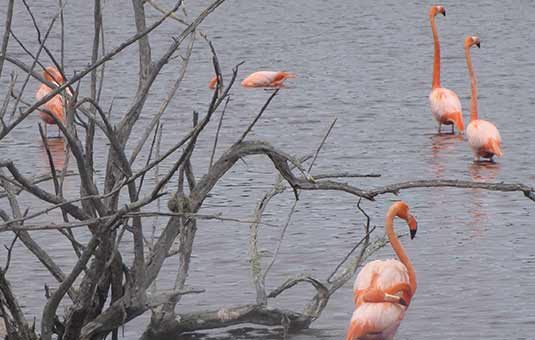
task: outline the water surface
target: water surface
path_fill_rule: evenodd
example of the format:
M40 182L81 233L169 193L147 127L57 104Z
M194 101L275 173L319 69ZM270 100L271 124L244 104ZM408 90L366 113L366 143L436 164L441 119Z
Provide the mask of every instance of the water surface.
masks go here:
M535 37L532 33L535 5L529 1L446 2L448 16L436 18L442 47L442 84L458 93L468 120L469 80L463 53L463 40L467 34L481 36L482 47L472 53L479 89L480 116L497 124L503 139L504 157L493 165L473 165L466 140L437 134L427 101L432 79L432 38L427 15L429 3L421 1L255 1L237 0L225 2L201 27L213 39L225 76L243 59L239 80L257 69L286 70L298 74L276 98L249 137L266 140L282 150L298 156L314 151L333 118L339 119L319 158L312 173L347 171L382 173L382 179L348 179L354 185L367 188L395 182L419 179L453 179L534 184L532 131ZM403 191L399 197L409 203L420 224L417 239L402 241L416 268L419 289L398 332L397 339L531 339L535 328L535 257L533 219L534 205L519 193L501 193L459 189L435 188ZM355 197L329 192L303 192L267 286L273 289L291 275L306 272L322 280L361 236L362 216L355 211ZM199 310L255 301L248 264L248 225L227 222L200 221L188 285L207 289L205 294L185 297L176 311ZM205 204L204 213L222 212L226 216L250 218L257 202L274 181L274 169L265 157L252 157L234 167L221 181ZM164 118L163 150L171 146L189 128L193 109L204 113L211 95L207 87L213 71L209 50L200 40L195 48L187 77ZM29 317L38 317L44 301L44 283L55 286L56 282L28 251L17 245L9 275ZM132 46L108 64L101 106L108 107L114 99L112 118L118 121L132 101L137 84L137 46ZM11 158L26 175L40 175L49 172L46 155L37 135L38 115L33 115L0 144L1 158ZM68 2L65 10L67 29L65 62L68 75L87 66L91 57L92 3L77 0ZM292 339L344 339L345 330L353 310L351 282L334 294L318 322ZM236 87L223 126L218 155L244 130L271 92ZM105 1L106 49L110 49L135 33L130 2ZM155 112L178 71L177 59L165 67L143 110L142 124L133 133L132 144ZM34 236L67 272L76 259L67 241L49 232L34 232ZM192 162L200 178L207 164L216 126L213 122L202 136ZM38 50L32 25L22 6L17 4L13 30L34 51ZM161 55L179 30L175 23L165 23L151 41L154 57ZM283 194L269 206L266 222L283 224L294 195ZM313 291L304 285L280 297L273 305L300 309ZM280 333L251 329L243 331L201 333L216 338L225 337L271 339L280 338ZM363 203L375 223L381 227L387 207L397 197L385 194L376 201ZM57 9L48 2L34 2L33 6L43 31ZM280 229L263 226L260 231L261 248L273 252ZM174 279L177 261L169 260L162 272L159 287L169 287ZM142 332L149 316L131 322L125 329L125 338L134 338ZM35 211L43 206L29 195L21 195L21 205ZM105 144L98 144L94 161L101 167L106 160ZM55 28L48 42L51 49L58 53L59 29ZM78 190L75 180L66 181L66 196L77 197ZM29 63L29 59L12 41L9 51ZM54 212L35 221L41 223L57 221L59 215ZM10 65L6 65L0 95L6 91ZM392 249L384 248L374 258L393 257ZM193 14L209 2L188 3ZM1 233L0 243L7 244L13 235ZM28 100L38 85L33 80L27 93ZM88 235L78 229L77 236L86 241ZM55 147L57 158L61 158L61 145ZM147 9L152 20L160 14ZM0 15L4 17L5 5L0 5ZM103 173L100 169L95 176L102 180ZM166 162L160 171L170 168ZM149 235L151 223L145 225Z

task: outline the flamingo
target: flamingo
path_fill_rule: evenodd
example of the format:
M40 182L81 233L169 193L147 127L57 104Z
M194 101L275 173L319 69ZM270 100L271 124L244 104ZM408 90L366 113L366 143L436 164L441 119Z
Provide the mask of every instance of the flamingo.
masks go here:
M251 74L242 81L241 85L246 88L263 87L284 87L283 83L285 79L290 78L296 78L296 75L288 72L261 71L258 71Z
M61 96L58 94L42 105L42 108L50 112L61 121L63 120L63 106ZM54 67L47 67L43 73L43 76L49 81L59 86L65 82L60 72ZM44 123L45 132L45 136L47 136L47 124L56 125L55 120L48 114L43 111L39 110L38 111L39 116ZM52 90L52 89L45 84L41 84L38 89L35 95L36 99L39 100L48 95Z
M468 125L466 132L469 144L474 154L474 161L478 162L480 157L487 158L492 161L494 155L501 157L503 154L501 150L501 137L499 132L495 125L485 120L478 119L477 106L477 86L471 58L470 48L475 44L479 49L480 45L480 38L475 36L468 36L465 40L464 45L466 60L470 77L471 85L471 107L470 122Z
M393 228L393 221L396 216L406 221L409 227L411 239L415 237L417 229L417 223L414 217L410 214L408 205L402 200L391 205L387 213L385 227L387 235L392 246L400 261L395 259L371 261L359 273L354 284L354 295L356 308L349 325L346 340L365 339L392 339L405 313L416 290L416 276L414 268L398 239Z
M433 75L432 90L429 96L429 99L432 113L439 124L438 133L441 133L441 125L452 125L452 135L456 126L460 133L464 130L464 121L463 123L461 104L459 98L454 92L448 89L441 87L440 82L440 46L435 21L435 16L440 13L446 16L446 9L442 6L431 6L429 13L429 18L431 25L434 41L434 58Z
M217 82L217 76L213 76L209 83L209 89L214 90L216 88Z

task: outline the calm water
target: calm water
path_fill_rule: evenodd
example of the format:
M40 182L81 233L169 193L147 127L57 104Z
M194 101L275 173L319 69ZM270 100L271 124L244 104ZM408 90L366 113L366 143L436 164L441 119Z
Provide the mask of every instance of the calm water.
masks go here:
M292 154L303 155L315 149L330 122L337 116L338 122L312 173L343 171L382 173L383 178L350 180L352 184L366 188L405 180L438 178L534 184L532 129L535 38L533 34L535 2L482 1L478 4L461 1L447 1L447 17L436 18L442 47L442 84L459 93L467 119L469 103L469 82L462 46L466 34L481 36L482 48L472 52L479 88L480 116L496 123L504 141L504 157L494 166L473 166L466 141L438 135L427 102L431 81L433 47L428 18L428 2L324 1L314 0L228 1L203 23L217 50L225 74L229 74L233 65L244 60L239 79L258 69L286 70L299 74L276 98L249 138L261 138ZM421 228L415 241L402 240L417 270L418 291L398 333L397 339L534 339L535 324L535 257L533 219L535 205L520 194L437 188L402 191L400 197L410 204ZM355 197L327 192L304 192L267 285L272 289L291 275L306 272L323 280L361 235L362 217L355 212ZM188 285L205 288L206 294L184 297L179 311L198 310L255 301L248 268L248 225L202 221L196 242ZM205 205L204 213L221 212L226 216L250 218L256 203L274 181L274 169L264 157L251 157L228 173L215 189ZM188 75L164 119L163 149L175 143L191 121L191 111L205 111L210 95L206 85L213 74L208 48L199 40L194 51ZM16 248L9 278L21 297L27 316L39 318L44 299L43 284L56 285L55 281L20 244ZM71 0L66 7L67 36L65 62L68 75L86 66L90 59L92 5L89 1ZM117 121L129 105L136 90L137 46L133 46L108 64L102 103L105 108L115 99L112 117ZM0 144L1 158L11 158L28 175L40 175L49 172L44 150L37 135L37 115L33 116ZM353 308L350 282L333 296L320 319L308 330L292 339L342 339ZM233 142L271 93L236 87L224 122L220 151ZM106 49L110 49L134 33L131 4L124 1L105 1ZM69 244L53 233L35 232L34 236L67 272L75 259ZM143 111L143 120L149 121L178 71L176 60L166 67ZM216 125L214 121L202 136L193 160L199 178L207 164ZM32 26L21 4L17 4L14 31L34 52L37 48ZM299 310L313 291L304 285L279 298L274 304ZM292 195L282 195L270 205L266 221L283 224L292 201ZM161 55L178 29L173 22L164 25L152 39L153 55ZM386 209L395 196L386 195L364 205L376 225L382 225ZM31 2L44 31L55 11L54 1ZM210 336L269 339L281 337L276 333L254 330L244 333L209 332ZM273 251L280 229L263 226L260 231L261 249ZM148 320L148 315L127 325L124 338L137 338ZM170 261L165 268L158 287L169 287L174 280L176 261ZM23 194L21 204L37 211L41 204ZM78 191L75 180L67 180L66 196L75 197ZM105 162L105 145L99 144L95 157L100 167ZM59 31L57 26L50 38L50 48L57 52ZM30 62L12 40L10 52ZM385 248L373 258L393 257L392 249ZM0 95L5 96L9 64L4 73ZM59 215L51 213L35 222L57 221ZM29 100L38 86L33 80L26 95ZM0 243L7 244L13 235L1 233ZM188 2L192 13L196 13L202 4ZM61 145L55 145L56 156L61 163ZM152 20L159 15L153 10L147 10ZM81 229L76 234L83 240L88 238ZM4 17L5 7L2 3L0 13ZM146 222L147 235L152 223Z

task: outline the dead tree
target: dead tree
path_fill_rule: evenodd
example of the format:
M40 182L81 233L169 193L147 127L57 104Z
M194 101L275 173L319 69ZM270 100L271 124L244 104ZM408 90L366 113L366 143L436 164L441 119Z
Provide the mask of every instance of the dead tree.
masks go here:
M414 181L367 189L340 182L341 178L380 176L375 174L331 173L311 175L314 163L335 122L330 127L316 150L311 155L298 158L261 140L249 140L248 135L279 91L274 91L251 123L236 142L216 156L218 135L240 64L234 68L230 79L224 83L215 50L205 34L198 29L199 24L225 0L215 0L195 18L188 17L180 0L171 8L165 8L153 0L132 0L137 33L107 53L103 48L102 2L95 0L92 55L89 66L70 75L63 66L63 50L57 55L47 48L49 33L59 24L63 33L63 1L43 34L28 2L21 3L33 20L40 48L34 53L24 46L25 37L19 37L11 28L15 0L9 0L0 54L0 77L7 64L19 71L12 76L0 110L0 144L22 121L58 93L64 98L65 120L55 120L65 141L65 163L58 168L51 154L46 136L41 134L47 153L51 171L50 176L26 177L13 161L0 157L0 218L0 232L14 233L13 241L7 247L8 255L0 270L0 315L10 339L103 339L110 334L117 340L117 330L150 309L152 316L141 339L180 335L185 332L249 323L283 327L285 331L296 331L307 327L318 318L332 295L352 277L363 260L386 243L383 237L371 241L370 236L374 230L368 217L363 229L362 238L326 279L296 274L271 292L266 289L265 281L277 258L281 243L302 190L328 190L351 195L360 203L361 199L373 201L380 195L395 194L404 189L439 187L477 188L496 191L518 191L535 202L535 189L522 184L484 183L453 180ZM211 310L194 313L182 309L179 303L182 295L203 293L202 287L193 288L186 285L198 224L211 218L249 224L250 271L257 297L236 307L216 306ZM260 198L252 220L202 213L203 203L217 183L238 161L252 155L264 155L269 159L278 178L272 189ZM193 46L198 41L209 43L215 73L219 81L205 112L193 114L193 127L169 136L162 132L161 122L184 77ZM53 289L42 288L48 299L39 319L39 330L29 323L7 278L8 270L18 270L10 266L11 250L16 242L20 242L32 253L57 281ZM136 43L139 48L139 73L137 90L129 107L120 109L121 120L113 125L109 118L110 110L103 109L100 97L107 62ZM281 232L279 243L268 263L261 263L258 247L258 228L264 224L263 213L272 199L286 190L292 190L296 198ZM160 107L131 153L126 147L141 115L149 115L144 105L164 66L176 56L181 48L181 69ZM60 233L72 246L77 258L76 264L65 273L57 263L32 237L33 230L47 230L51 233ZM302 310L295 308L281 309L270 307L270 301L301 282L313 285L315 292ZM208 125L218 123L209 165L203 169L193 169L191 161L199 137ZM176 21L179 31L158 59L153 58L150 41L163 21ZM104 184L100 186L93 176L95 172L93 157L97 130L106 135L108 145ZM178 257L179 264L173 290L163 291L151 288L160 274L164 262L171 257ZM54 90L47 96L35 102L25 90L29 80L44 83ZM59 86L42 78L40 70L53 63L67 81ZM46 209L35 211L20 205L18 196L23 191L46 204ZM62 187L66 176L76 176L79 186L78 198L66 198ZM133 261L126 261L119 248L125 234L131 232ZM11 43L20 45L26 52L31 64L9 54L7 47ZM86 228L92 235L86 243L76 240L72 228ZM45 224L41 219L46 213L58 210L64 220ZM144 11L149 5L162 13L160 18L149 24ZM160 199L166 199L168 210L153 211L146 207ZM160 142L163 137L177 141L171 148L162 151ZM78 91L82 83L90 85L90 95L83 98ZM172 161L172 168L160 174L158 165L164 161ZM162 225L150 227L150 220L159 215ZM142 165L138 156L144 152L149 160ZM54 191L44 189L43 182L52 182ZM143 179L153 175L157 181L150 185ZM57 308L61 303L69 305L66 312ZM22 85L17 85L18 76L24 78ZM217 123L215 117L217 112L221 112ZM358 203L357 208L367 217Z

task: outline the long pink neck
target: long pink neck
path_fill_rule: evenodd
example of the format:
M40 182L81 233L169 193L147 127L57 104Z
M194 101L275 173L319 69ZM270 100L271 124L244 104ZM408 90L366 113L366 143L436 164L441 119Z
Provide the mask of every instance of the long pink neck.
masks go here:
M470 115L470 121L478 120L477 97L477 84L475 75L471 59L470 46L465 46L465 53L468 70L470 76L471 88Z
M440 45L437 31L434 16L430 16L430 19L433 36L434 42L434 55L433 76L433 80L432 87L433 89L441 87L440 86Z
M408 271L409 277L409 284L414 295L417 287L415 270L412 264L403 247L399 241L397 236L394 231L393 224L393 219L397 216L399 208L394 206L388 210L386 218L386 226L385 224L386 233L393 249L401 262L404 264Z

